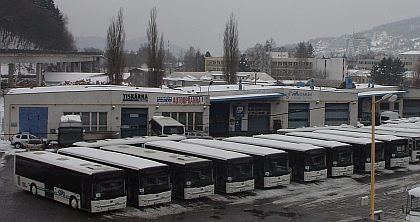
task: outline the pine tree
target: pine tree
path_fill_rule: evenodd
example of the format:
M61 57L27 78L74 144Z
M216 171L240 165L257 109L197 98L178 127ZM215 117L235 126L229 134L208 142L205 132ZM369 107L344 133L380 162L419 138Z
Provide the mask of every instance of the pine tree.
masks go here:
M387 58L383 58L377 66L373 66L371 72L371 78L376 84L387 85L398 85L402 83L404 78L404 73L406 70L406 68L404 68L404 65L398 57L394 60L391 58L385 59Z

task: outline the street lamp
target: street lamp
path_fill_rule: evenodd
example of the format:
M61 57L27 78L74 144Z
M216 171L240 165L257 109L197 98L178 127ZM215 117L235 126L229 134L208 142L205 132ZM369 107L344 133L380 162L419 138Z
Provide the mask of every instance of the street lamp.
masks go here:
M397 95L394 95L390 93L385 95L380 99L376 101L375 100L375 95L372 95L371 110L371 162L371 179L370 184L371 182L370 191L370 216L371 220L374 220L374 193L375 173L375 147L376 149L375 142L375 123L376 119L375 114L376 103L378 103L382 101L387 100L390 102L394 102L397 98Z

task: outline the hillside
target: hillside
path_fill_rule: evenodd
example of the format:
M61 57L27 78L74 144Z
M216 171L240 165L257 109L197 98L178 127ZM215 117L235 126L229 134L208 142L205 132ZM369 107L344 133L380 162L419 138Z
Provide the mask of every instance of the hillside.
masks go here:
M420 16L408 19L377 26L370 30L363 31L355 34L361 35L371 40L372 46L371 50L376 53L384 53L390 55L396 55L399 53L412 50L420 50ZM343 35L339 37L321 37L309 40L308 41L314 46L316 55L335 56L343 56L345 52L347 39L349 39L352 35Z

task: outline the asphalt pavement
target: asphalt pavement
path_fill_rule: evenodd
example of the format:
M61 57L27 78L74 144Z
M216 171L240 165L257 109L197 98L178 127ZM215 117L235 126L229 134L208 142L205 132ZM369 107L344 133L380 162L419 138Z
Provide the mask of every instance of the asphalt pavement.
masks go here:
M251 192L230 195L216 194L208 198L188 201L174 199L171 203L151 207L137 208L129 206L125 209L97 214L93 214L79 210L74 210L64 204L39 196L33 196L28 192L22 190L13 184L13 155L4 157L4 153L0 153L0 214L0 221L58 221L62 222L86 220L93 221L142 221L146 222L153 221L171 222L176 221L227 221L231 222L240 221L311 221L315 222L336 221L367 221L369 216L369 206L361 206L361 200L363 196L370 196L370 174L355 174L349 177L329 178L323 181L305 183L293 182L287 186L261 190L257 189ZM420 185L420 165L412 164L407 169L387 170L376 173L375 192L375 210L383 210L383 221L404 221L405 215L402 211L402 205L406 204L406 190Z

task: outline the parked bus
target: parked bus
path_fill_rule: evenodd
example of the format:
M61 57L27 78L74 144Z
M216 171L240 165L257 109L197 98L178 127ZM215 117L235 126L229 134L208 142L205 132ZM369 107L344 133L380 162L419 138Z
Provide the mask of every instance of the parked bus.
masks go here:
M171 134L185 135L185 126L171 117L161 116L153 116L150 121L151 129L151 135L173 135Z
M390 135L381 135L375 133L375 139L383 142L384 149L385 167L388 168L398 168L396 167L404 168L408 167L409 163L408 139L401 137L394 136ZM371 133L359 132L346 131L336 130L318 130L313 132L318 132L327 134L331 134L347 136L358 138L365 138L369 139L373 137Z
M245 191L253 190L255 185L253 177L253 160L251 156L245 154L217 149L193 144L188 144L172 141L153 141L145 144L146 149L147 148L180 154L196 156L202 158L213 160L213 167L215 187L215 191L226 193L235 193Z
M268 134L264 135L258 135L253 137L259 138L275 140L295 143L299 143L310 144L326 148L327 152L327 172L329 177L333 177L344 176L353 174L354 170L353 155L353 149L351 145L345 143L334 141L328 141L316 139L297 137L284 135L274 134Z
M375 133L381 135L392 135L394 136L406 138L408 141L409 158L409 162L412 163L419 162L420 160L420 134L416 133L403 132L391 130L382 130L385 128L377 129L375 127ZM371 128L369 127L364 127L360 128L349 128L343 129L337 128L338 130L349 131L362 132L371 133Z
M326 149L321 147L315 146L308 144L301 144L279 141L249 137L237 136L239 137L229 137L222 140L237 143L248 144L257 146L268 147L272 148L286 151L289 155L289 164L292 170L292 179L306 182L307 181L322 180L327 178L326 155Z
M408 189L407 196L407 205L405 206L403 206L403 210L406 215L405 221L415 222L419 222L420 220L420 187L417 187L409 190Z
M275 149L257 146L245 144L241 144L230 142L217 140L197 139L186 139L179 142L184 143L200 145L213 148L237 152L249 155L253 157L254 163L253 173L255 181L255 186L262 188L266 188L289 184L290 184L290 177L289 166L288 153L282 150Z
M352 145L353 151L354 170L364 172L370 172L372 167L371 160L371 139L363 138L354 138L352 137L321 133L307 132L293 132L285 134L291 136L310 138L331 141L336 141L346 143ZM375 170L381 170L385 169L385 165L384 152L383 142L375 140Z
M125 194L124 171L120 169L83 160L45 151L36 151L34 152L24 152L15 154L14 165L14 183L19 187L30 192L34 195L38 195L50 198L62 203L67 204L74 209L82 209L94 213L126 208L127 198Z
M145 142L155 141L166 140L179 141L187 138L183 135L163 135L161 136L151 136L135 137L131 137L116 139L109 139L90 141L82 141L73 143L73 146L83 147L98 148L99 148L103 146L120 145L131 145L140 147L144 147Z
M97 149L82 147L71 147L69 148L63 148L58 150L58 153L64 155L82 159L119 168L125 170L125 179L127 199L128 204L141 207L171 202L171 193L169 177L169 167L168 165L145 159L131 156Z
M106 146L99 148L108 151L130 155L137 157L149 159L169 165L170 170L171 172L172 196L184 199L192 199L210 196L214 194L213 169L213 164L211 160L190 156L177 154L149 149L145 148L141 148L129 145L115 145L111 146Z

